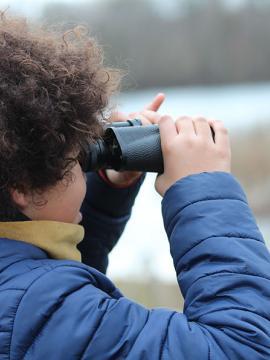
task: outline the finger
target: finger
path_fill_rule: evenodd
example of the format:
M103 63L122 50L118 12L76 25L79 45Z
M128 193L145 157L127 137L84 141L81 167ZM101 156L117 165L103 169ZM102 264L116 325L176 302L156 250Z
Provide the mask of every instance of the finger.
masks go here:
M144 110L158 111L163 102L164 102L165 98L165 94L161 93L160 93L156 95L153 101L144 108Z
M172 139L178 135L177 129L173 119L169 116L165 115L167 116L162 116L159 123L160 136L161 140L161 144L162 150L164 150L168 147L172 140Z
M163 115L161 115L156 112L148 110L144 110L141 114L146 117L149 121L150 124L157 124L160 120L162 116Z
M196 132L194 126L193 121L191 117L179 117L176 121L176 125L178 132L178 133L188 135L196 135Z
M202 137L206 139L208 139L212 142L213 142L213 138L209 122L204 118L202 117L197 117L193 119L194 126L196 133L196 135Z
M136 119L140 119L140 117L142 112L131 112L133 113L129 113L129 119L131 120Z
M141 114L139 114L141 115L136 118L139 119L141 121L142 125L151 125L151 123L148 118Z
M217 145L224 148L224 147L226 148L230 147L230 143L229 138L228 131L222 122L218 120L213 120L215 121L211 121L211 126L215 134L215 141L216 145Z
M127 114L117 111L116 111L112 113L110 119L108 119L112 122L120 122L129 120L129 116Z

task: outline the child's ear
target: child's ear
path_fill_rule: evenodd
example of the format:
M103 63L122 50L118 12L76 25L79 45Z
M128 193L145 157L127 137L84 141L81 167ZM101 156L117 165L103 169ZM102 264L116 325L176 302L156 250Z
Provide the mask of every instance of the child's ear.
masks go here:
M21 209L22 209L26 208L29 204L29 198L27 194L17 189L11 189L10 192L11 197L14 203Z

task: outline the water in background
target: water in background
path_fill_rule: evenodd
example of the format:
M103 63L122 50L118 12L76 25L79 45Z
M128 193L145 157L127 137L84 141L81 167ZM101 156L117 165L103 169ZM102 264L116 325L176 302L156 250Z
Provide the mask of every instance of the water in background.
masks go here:
M219 119L223 121L229 129L233 129L240 128L252 125L257 121L270 121L270 83L263 83L261 84L252 84L216 87L200 87L153 89L128 93L122 95L118 100L119 108L127 113L136 111L142 108L151 101L157 92L164 92L166 96L166 100L161 109L160 113L169 114L175 117L182 115L190 115L192 116L203 115L207 117Z
M143 108L153 97L156 93L161 91L166 94L166 101L159 112L169 114L175 117L182 115L201 115L222 120L231 133L263 122L270 121L270 83L259 84L218 87L209 87L154 89L123 94L118 100L119 110L129 113ZM148 174L145 182L136 201L131 218L122 237L110 257L109 276L115 278L133 277L146 279L156 276L162 280L175 280L175 273L171 258L167 238L163 226L163 222L161 214L161 198L154 189L155 174ZM265 238L270 246L270 220L264 219L258 219L258 223Z

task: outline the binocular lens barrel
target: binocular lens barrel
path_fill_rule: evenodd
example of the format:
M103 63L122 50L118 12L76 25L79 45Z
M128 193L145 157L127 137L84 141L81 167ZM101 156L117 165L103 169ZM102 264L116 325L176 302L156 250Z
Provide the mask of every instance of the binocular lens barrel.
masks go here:
M88 158L87 171L95 171L101 169L113 169L119 171L123 171L127 170L131 171L152 172L163 173L163 159L162 155L159 129L158 125L141 126L141 121L137 119L133 120L129 120L126 122L116 122L107 127L104 135L102 139L93 144L90 144Z

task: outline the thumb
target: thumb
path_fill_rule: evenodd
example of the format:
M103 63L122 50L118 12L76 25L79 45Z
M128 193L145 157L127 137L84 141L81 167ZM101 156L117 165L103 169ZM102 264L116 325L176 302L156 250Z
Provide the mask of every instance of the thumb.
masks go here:
M159 126L161 143L164 167L164 173L162 174L157 175L155 183L155 188L158 193L163 197L168 187L167 181L167 177L163 174L166 172L167 158L167 154L168 148L173 138L178 135L178 133L173 119L169 116L162 116L159 122Z
M155 189L159 194L160 195L163 197L165 193L167 188L169 187L167 186L166 185L166 180L163 174L158 174L155 181Z
M162 116L159 122L160 137L161 141L161 145L163 156L164 158L164 152L166 152L166 149L169 145L174 137L178 135L178 134L174 121L171 116L166 115L164 116Z

